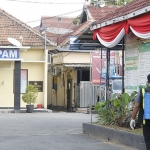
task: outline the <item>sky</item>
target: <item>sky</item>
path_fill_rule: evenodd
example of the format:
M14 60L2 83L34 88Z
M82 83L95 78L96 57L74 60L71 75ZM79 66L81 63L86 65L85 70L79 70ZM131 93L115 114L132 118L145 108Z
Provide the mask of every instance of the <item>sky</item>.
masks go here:
M4 10L13 16L22 21L28 24L29 26L34 27L40 25L41 16L55 16L62 15L63 13L63 17L75 17L81 14L85 0L0 0L0 8ZM70 4L67 4L68 3Z

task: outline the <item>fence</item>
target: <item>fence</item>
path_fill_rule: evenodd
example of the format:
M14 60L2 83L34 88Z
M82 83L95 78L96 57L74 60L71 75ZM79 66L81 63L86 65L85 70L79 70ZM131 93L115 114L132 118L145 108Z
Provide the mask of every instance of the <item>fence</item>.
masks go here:
M75 98L75 103L77 108L81 108L88 107L91 103L91 105L95 105L97 101L97 97L99 94L100 100L104 100L105 98L105 94L104 96L105 91L104 86L101 86L101 89L99 85L92 85L91 86L90 81L80 81L80 84L75 83L75 94L74 92ZM99 90L100 89L102 90Z

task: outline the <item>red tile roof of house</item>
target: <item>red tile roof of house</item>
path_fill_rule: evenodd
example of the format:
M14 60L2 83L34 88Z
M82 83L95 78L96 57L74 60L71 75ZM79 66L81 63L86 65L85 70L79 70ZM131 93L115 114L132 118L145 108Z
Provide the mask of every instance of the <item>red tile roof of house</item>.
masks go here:
M106 15L100 18L98 18L100 19L96 21L96 24L98 24L109 20L123 16L136 11L145 7L150 6L150 0L133 0L133 1L122 7L112 11L113 12L110 12Z
M65 44L69 44L70 38L70 36L80 36L84 31L88 29L92 22L90 19L89 21L87 21L78 26L74 29L74 32L64 36L66 36L66 38L63 38L63 35L60 40L59 38L59 45L57 46L61 47L65 45Z
M41 19L41 21L40 30L44 30L46 28L44 27L49 28L55 28L56 30L59 29L57 30L61 29L65 29L69 30L68 29L73 31L74 29L77 25L73 24L73 20L76 18L59 17L57 17L53 16L55 17L49 16L43 16ZM59 41L63 39L61 38L65 39L68 34L63 34L59 35L56 31L56 34L55 32L53 33L49 31L47 31L46 34L48 39L49 39L56 42L58 46L58 44L61 42ZM59 22L58 19L61 18L61 19Z
M41 19L41 26L44 27L52 27L69 29L73 29L77 26L73 24L73 20L76 18L59 17L57 17L53 16L55 17L49 16L43 16ZM61 18L61 19L59 22L58 19Z
M102 8L93 6L91 5L85 5L83 10L86 12L88 12L87 16L88 16L89 19L87 19L89 20L81 24L74 29L74 32L71 33L60 37L59 39L58 37L58 43L59 47L61 47L69 42L70 38L70 36L79 36L83 34L83 31L85 31L89 28L92 23L93 22L98 19L102 17L103 16L104 16L111 11L115 10L119 7L113 6L106 6Z
M12 46L12 45L8 40L7 38L9 37L17 39L19 42L20 40L20 35L23 38L22 45L25 46L35 47L40 46L44 46L44 42L45 40L43 36L37 31L32 28L23 22L17 19L13 16L1 9L0 10L0 46ZM55 45L55 43L51 41L47 41L47 45Z
M89 28L93 21L97 20L102 17L109 13L111 11L113 11L117 9L119 7L113 6L106 6L102 8L89 5L85 5L83 9L83 11L87 12L88 19L89 20L79 25L78 26L73 24L73 22L74 18L66 18L62 17L60 22L59 20L58 22L58 17L50 17L46 16L41 18L41 23L40 27L41 29L45 27L52 27L70 29L74 30L74 31L68 34L62 35L55 34L50 32L46 32L46 34L47 38L51 40L56 42L59 47L61 47L66 44L69 44L70 36L80 36L83 32L84 31ZM39 28L37 27L34 29L38 30Z
M109 6L106 6L102 8L100 7L96 7L92 5L87 5L87 8L89 12L90 13L92 18L95 20L97 20L105 16L109 13L114 11L120 7L118 6L111 6L113 5Z

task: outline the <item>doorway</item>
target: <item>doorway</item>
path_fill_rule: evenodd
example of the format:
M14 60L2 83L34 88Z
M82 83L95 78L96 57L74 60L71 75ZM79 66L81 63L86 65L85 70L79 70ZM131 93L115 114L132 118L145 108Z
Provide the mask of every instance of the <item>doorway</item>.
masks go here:
M71 99L72 85L72 79L67 79L67 110L70 111L71 109L72 103Z

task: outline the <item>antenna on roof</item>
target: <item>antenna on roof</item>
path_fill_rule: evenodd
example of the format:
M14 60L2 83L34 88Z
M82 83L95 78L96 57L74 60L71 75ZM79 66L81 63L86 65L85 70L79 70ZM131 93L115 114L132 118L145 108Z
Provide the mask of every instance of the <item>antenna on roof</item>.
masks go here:
M21 44L23 41L23 37L21 35L19 38L21 40Z

